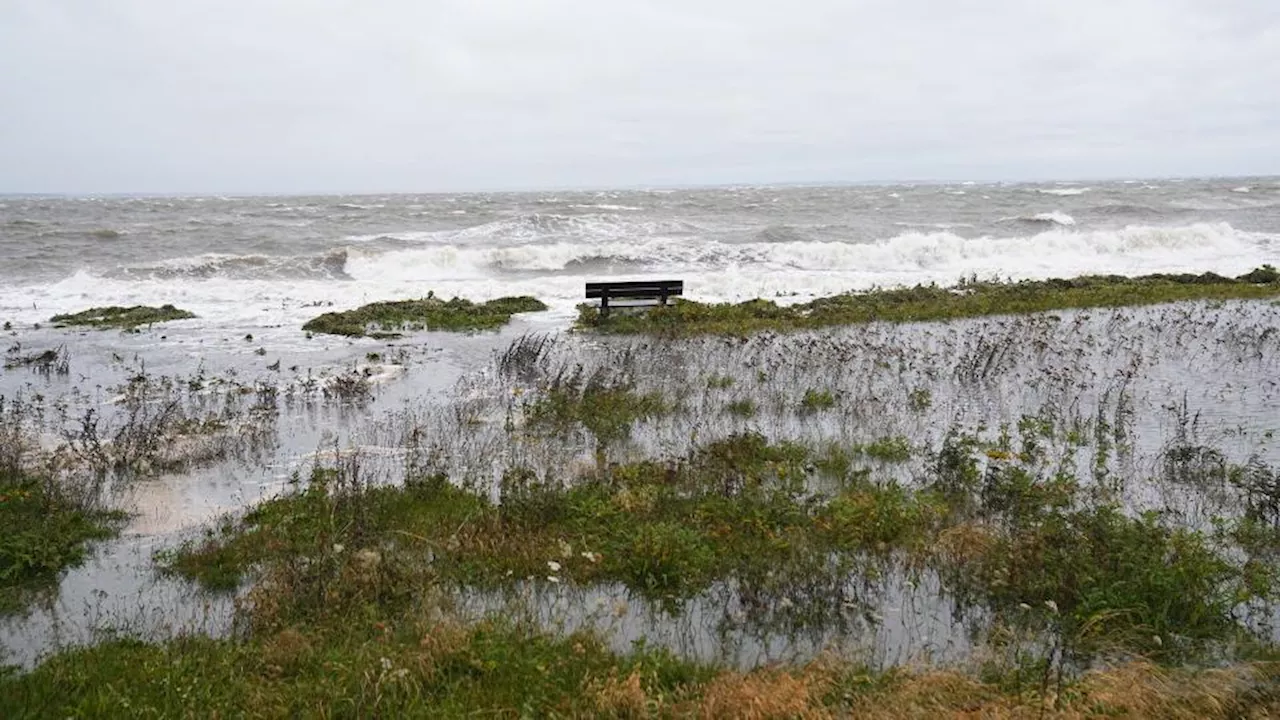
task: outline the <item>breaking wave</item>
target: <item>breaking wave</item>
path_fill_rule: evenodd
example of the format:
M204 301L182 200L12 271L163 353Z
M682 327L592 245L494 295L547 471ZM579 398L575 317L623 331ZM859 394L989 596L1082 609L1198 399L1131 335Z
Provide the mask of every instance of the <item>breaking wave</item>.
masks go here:
M1068 227L1076 225L1076 220L1071 216L1059 211L1054 211L1025 216L1007 217L999 219L999 222L1020 222L1036 224L1047 224Z
M460 229L426 230L350 236L347 242L362 243L376 240L412 243L497 247L560 242L660 237L687 237L701 232L701 228L692 223L674 219L637 219L606 213L593 213L574 216L551 213L530 213L484 223Z
M1226 224L1198 224L1171 228L1134 225L1120 230L1084 231L1068 228L1061 218L1041 221L1054 227L1031 236L999 237L964 237L952 232L908 232L874 242L756 240L744 243L704 240L696 242L664 237L622 241L568 242L500 247L445 245L352 257L347 270L354 278L483 278L506 274L657 270L693 273L731 268L766 273L775 270L800 270L818 273L842 272L887 273L991 271L1012 274L1049 268L1059 275L1096 271L1113 265L1123 269L1129 260L1155 268L1217 261L1222 258L1257 254L1270 240L1238 231Z
M295 280L351 280L346 271L348 255L346 250L335 250L328 253L298 256L237 255L211 254L163 261L158 263L124 268L112 275L126 279L168 280L187 279L212 279L216 278L257 280L266 279Z
M1082 195L1090 191L1092 188L1080 188L1073 187L1069 188L1041 188L1036 190L1037 193L1058 196L1075 196Z

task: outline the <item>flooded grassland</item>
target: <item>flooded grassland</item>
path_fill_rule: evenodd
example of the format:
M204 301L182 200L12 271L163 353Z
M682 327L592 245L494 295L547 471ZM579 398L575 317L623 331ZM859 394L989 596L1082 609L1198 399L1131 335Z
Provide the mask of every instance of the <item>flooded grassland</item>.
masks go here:
M1277 558L1280 553L1280 305L1261 291L1275 280L1254 278L1246 291L1141 307L1069 307L1026 314L964 312L942 321L873 320L790 328L771 311L727 334L569 331L537 326L536 313L482 334L412 333L393 339L316 336L312 349L278 353L248 338L210 339L195 364L180 320L127 332L19 329L6 365L0 463L5 483L6 536L1 636L14 666L0 680L0 709L6 717L134 712L164 715L423 714L861 716L1262 716L1276 708Z

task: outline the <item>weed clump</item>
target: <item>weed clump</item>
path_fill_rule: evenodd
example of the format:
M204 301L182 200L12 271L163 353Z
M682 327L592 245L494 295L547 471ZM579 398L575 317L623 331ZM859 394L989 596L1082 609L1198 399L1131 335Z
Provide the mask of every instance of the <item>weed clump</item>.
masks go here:
M810 413L830 409L834 407L836 403L836 399L833 393L828 390L816 390L811 388L806 391L800 403L801 411Z
M639 393L633 385L623 380L610 379L598 374L588 377L578 371L553 378L539 394L526 400L522 405L524 417L531 428L563 433L579 425L587 429L601 442L607 444L626 437L637 421L669 414L675 409L660 393Z
M307 322L302 328L305 332L331 334L351 337L396 338L406 332L426 330L460 332L493 329L506 325L513 314L546 310L547 305L532 297L505 297L480 303L456 297L447 301L430 294L424 299L372 303L349 311L325 313Z
M57 327L74 326L83 326L99 328L116 328L131 330L141 326L176 320L191 319L197 317L192 313L169 304L158 307L143 306L121 307L117 306L93 308L78 313L56 315L50 319Z

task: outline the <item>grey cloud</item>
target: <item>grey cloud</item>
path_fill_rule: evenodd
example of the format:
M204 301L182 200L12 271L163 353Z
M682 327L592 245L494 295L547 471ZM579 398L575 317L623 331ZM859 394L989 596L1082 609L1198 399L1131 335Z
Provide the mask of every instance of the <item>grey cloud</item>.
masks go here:
M1056 2L894 0L757 2L435 0L260 0L253 2L121 0L8 0L0 9L0 191L129 192L363 191L748 182L839 181L918 178L987 179L1173 174L1248 174L1276 172L1280 145L1280 12L1270 0L1083 0Z

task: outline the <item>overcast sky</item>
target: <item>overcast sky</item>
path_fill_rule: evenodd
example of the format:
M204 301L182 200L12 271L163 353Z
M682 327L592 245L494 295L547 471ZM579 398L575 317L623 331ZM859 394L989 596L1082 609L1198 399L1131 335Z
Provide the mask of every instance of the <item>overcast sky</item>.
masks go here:
M984 180L1280 173L1280 0L0 0L0 192L359 192L927 179Z

